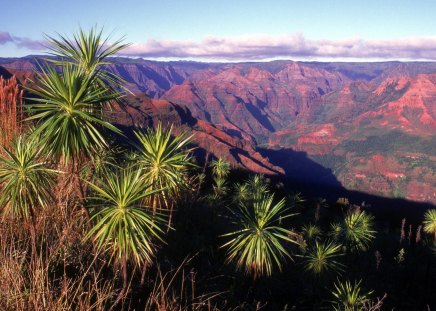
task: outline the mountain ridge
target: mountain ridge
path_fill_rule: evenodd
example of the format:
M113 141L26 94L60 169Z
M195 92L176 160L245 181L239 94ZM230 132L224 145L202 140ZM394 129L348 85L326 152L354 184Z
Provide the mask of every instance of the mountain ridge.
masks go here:
M435 145L436 121L436 62L395 62L361 63L277 61L270 62L232 63L162 62L116 58L107 70L120 75L127 81L127 87L136 95L136 110L130 111L138 116L145 111L149 112L155 120L168 113L176 122L194 132L200 142L201 148L247 169L266 174L282 174L290 170L272 163L266 154L258 151L265 149L304 152L314 161L332 170L342 185L347 188L389 197L396 197L436 203ZM0 64L4 69L22 79L35 68L35 60L31 58L0 60Z

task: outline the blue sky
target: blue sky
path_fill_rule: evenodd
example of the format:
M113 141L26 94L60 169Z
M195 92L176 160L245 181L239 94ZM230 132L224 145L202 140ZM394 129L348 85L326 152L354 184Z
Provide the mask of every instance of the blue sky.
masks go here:
M56 32L69 35L77 31L80 26L86 29L95 25L102 26L115 38L125 35L126 41L134 44L124 53L129 56L162 59L239 60L296 59L339 59L373 60L384 59L417 60L436 60L436 1L395 1L387 0L369 1L337 0L313 1L269 0L197 1L141 0L123 1L77 0L73 1L33 0L12 1L0 0L3 14L0 23L0 57L22 56L33 53L40 54L44 51L38 47L45 33L56 37Z

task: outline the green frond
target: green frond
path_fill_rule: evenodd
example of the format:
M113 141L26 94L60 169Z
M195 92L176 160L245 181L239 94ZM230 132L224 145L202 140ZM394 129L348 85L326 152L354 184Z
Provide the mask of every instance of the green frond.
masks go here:
M423 229L426 233L433 234L435 237L435 241L436 239L436 209L430 209L425 212L424 217L423 225L424 225Z
M293 216L285 205L284 199L273 205L274 195L264 195L263 197L249 204L240 203L239 208L230 209L233 223L238 229L222 236L231 239L222 246L227 249L227 262L235 262L238 269L243 269L247 274L251 274L254 278L265 275L271 276L274 266L281 270L286 258L292 257L286 249L285 242L297 243L295 238L296 234L282 226L282 220Z
M145 130L139 130L134 132L139 142L134 160L136 165L142 169L143 177L146 182L154 189L166 189L164 193L174 193L188 186L185 178L190 168L195 166L192 161L191 151L188 147L192 137L182 133L178 135L172 136L172 126L168 129L163 128L160 122L155 129L149 128Z
M331 235L339 242L347 246L352 251L361 251L366 250L374 239L376 234L374 221L374 217L359 209L351 209L345 214L343 222L332 227Z
M101 178L94 183L88 183L95 193L93 197L88 198L88 206L92 211L92 216L90 220L92 226L84 240L93 240L99 252L107 253L114 262L122 263L124 259L137 265L150 264L155 250L154 240L162 241L163 231L162 226L164 222L161 215L152 215L151 210L142 203L144 198L153 194L149 189L149 185L145 184L139 171L131 168L116 170L104 170Z
M212 171L215 177L217 178L224 179L229 175L230 171L230 165L227 161L222 158L218 158L217 160L212 161L209 165L212 169Z
M327 242L323 243L315 240L315 244L311 247L308 250L302 257L304 259L303 263L306 271L310 271L317 277L323 274L328 273L334 272L340 274L344 271L345 266L336 259L344 254L341 252L342 246L338 245L333 242Z
M341 311L358 311L362 310L363 306L368 302L373 291L365 292L362 291L361 286L362 280L352 283L349 281L342 282L338 280L334 285L334 289L331 293L334 298L332 302L332 306L334 310Z
M27 218L34 215L36 209L46 207L52 200L52 190L55 183L55 176L58 172L50 168L48 161L43 156L42 151L42 147L36 139L23 136L20 136L15 139L10 149L0 146L2 152L0 152L0 209L4 216L11 216L15 218Z
M26 88L35 96L30 99L34 102L28 106L31 116L27 119L37 121L37 127L33 134L41 138L46 148L46 152L57 157L61 157L67 161L81 154L89 156L97 150L107 146L107 142L103 132L107 130L117 133L122 133L115 126L104 120L102 110L105 104L113 100L121 97L121 93L111 92L104 88L95 87L96 73L90 74L85 74L72 65L65 65L61 74L54 68L47 67L37 74L39 86Z

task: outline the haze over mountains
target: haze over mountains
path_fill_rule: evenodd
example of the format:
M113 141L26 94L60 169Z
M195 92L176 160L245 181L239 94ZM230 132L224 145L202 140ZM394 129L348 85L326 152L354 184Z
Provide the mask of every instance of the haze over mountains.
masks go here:
M397 197L436 204L436 63L411 62L349 63L329 63L278 61L259 63L234 63L158 62L132 59L116 58L107 69L125 78L128 88L136 95L129 98L132 104L127 114L118 114L116 121L126 126L161 119L191 130L199 146L217 156L224 157L232 163L263 174L286 174L287 178L317 183L343 186L350 189L388 197ZM29 57L18 59L0 59L0 75L8 76L14 74L21 82L31 75L36 59Z

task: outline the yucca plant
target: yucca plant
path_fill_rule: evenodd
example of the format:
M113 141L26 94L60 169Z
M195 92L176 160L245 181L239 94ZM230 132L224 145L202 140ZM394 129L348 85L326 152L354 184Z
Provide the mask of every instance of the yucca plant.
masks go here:
M139 142L137 149L137 154L135 158L135 165L142 169L143 178L150 187L151 190L159 189L163 191L156 195L151 197L152 199L151 203L154 213L159 208L163 208L172 209L172 203L181 189L187 189L186 175L189 169L194 166L191 155L191 150L188 146L191 141L192 136L189 136L184 133L178 135L172 136L172 126L166 129L159 122L155 129L151 128L144 130L135 131L135 135ZM169 196L173 196L172 201Z
M342 223L333 225L331 234L336 240L346 246L351 251L363 251L367 249L375 237L376 232L374 228L374 217L359 209L350 209L345 215Z
M424 227L423 228L425 232L433 235L436 242L436 209L429 209L431 210L427 210L424 215L424 219L423 223Z
M313 245L309 247L305 254L301 256L304 259L303 262L305 270L311 272L315 277L319 277L324 274L333 272L339 274L344 271L345 266L337 260L341 256L344 254L341 251L341 245L338 245L331 241L329 242L322 242L316 241Z
M67 64L72 64L77 66L87 75L97 72L98 76L97 80L100 85L107 86L120 87L124 82L119 76L112 74L101 67L110 63L105 60L129 46L130 44L123 43L124 37L109 43L110 37L103 38L103 29L98 30L95 26L86 32L81 28L77 34L74 34L72 39L61 35L59 39L49 36L45 36L49 43L48 47L51 54L57 58L51 61L58 65L64 66Z
M251 192L252 199L256 198L261 197L270 192L269 185L266 179L261 175L257 174L255 175L254 175L250 178L249 179L247 183Z
M224 179L229 175L230 171L230 165L227 161L222 158L218 158L218 159L211 162L209 166L212 168L213 175L217 178L222 179Z
M247 204L251 204L253 201L258 200L270 192L269 185L263 176L258 174L256 174L251 176L248 180L242 183L236 183L234 186L234 190L233 201L237 204L243 203Z
M373 291L365 292L362 291L361 286L362 280L352 283L349 281L342 282L338 280L334 285L334 290L330 292L334 298L332 302L332 306L333 310L340 311L361 311L366 304L370 301L370 297Z
M37 127L34 132L34 136L40 136L45 145L47 154L62 158L65 162L77 160L80 155L91 157L96 150L107 146L107 140L103 132L107 130L120 134L120 130L108 122L104 120L101 108L111 100L121 97L120 93L109 92L106 88L94 88L96 73L85 74L73 65L65 65L61 74L55 68L46 67L38 75L38 85L27 89L37 97L30 98L34 102L29 106L29 111L32 115L27 119L37 121Z
M250 198L252 194L249 185L245 182L243 183L236 183L234 186L234 191L233 200L235 203L244 202L248 201Z
M286 258L291 257L284 243L289 242L297 244L296 239L296 234L290 230L284 227L283 221L293 215L286 206L284 198L274 205L274 195L265 195L257 200L248 204L241 202L238 208L230 208L231 216L233 223L238 229L222 236L231 239L221 247L227 249L227 262L235 262L238 269L243 269L246 274L250 274L255 278L262 276L271 276L274 266L281 270Z
M307 224L302 227L302 232L303 236L308 243L310 244L315 241L317 241L321 238L322 234L321 228L316 225L312 224Z
M43 155L43 149L39 142L35 139L20 135L13 142L10 148L0 147L0 208L4 216L10 216L17 219L27 219L35 216L35 210L46 207L52 200L52 192L57 172L51 168L49 163Z
M164 233L162 229L164 221L160 215L152 215L149 208L143 204L144 199L156 192L150 190L149 184L144 183L141 170L132 168L105 170L101 177L95 183L87 182L95 194L88 198L88 207L93 212L90 220L91 228L84 239L93 241L97 251L108 255L111 262L121 267L124 281L123 290L127 289L127 263L140 267L151 264L156 247L154 241L161 241Z
M219 177L216 177L212 180L214 180L213 189L213 197L217 199L217 198L221 198L225 196L228 193L229 189L227 181L223 178Z

